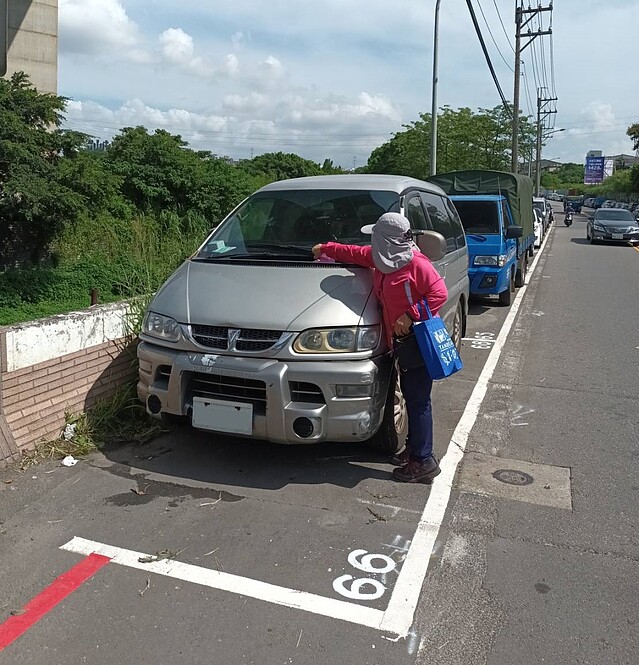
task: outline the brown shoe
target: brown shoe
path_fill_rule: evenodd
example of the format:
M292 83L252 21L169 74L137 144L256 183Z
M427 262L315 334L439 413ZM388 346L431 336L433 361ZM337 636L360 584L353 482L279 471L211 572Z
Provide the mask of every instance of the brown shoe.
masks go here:
M392 478L400 482L415 483L421 483L430 484L435 477L442 472L437 461L433 456L422 462L410 460L403 467L394 469L392 473Z
M409 460L409 453L408 448L405 447L401 452L395 454L390 460L390 464L401 467L406 465Z

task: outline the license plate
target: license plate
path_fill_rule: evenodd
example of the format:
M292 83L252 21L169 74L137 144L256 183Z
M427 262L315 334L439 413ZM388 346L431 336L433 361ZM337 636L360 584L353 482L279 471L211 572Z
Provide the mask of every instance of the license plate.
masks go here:
M612 239L621 240L625 239L624 238L624 234L622 233L613 233L612 235Z
M192 408L192 425L197 428L233 434L251 435L253 431L253 404L238 403L219 400L194 397Z

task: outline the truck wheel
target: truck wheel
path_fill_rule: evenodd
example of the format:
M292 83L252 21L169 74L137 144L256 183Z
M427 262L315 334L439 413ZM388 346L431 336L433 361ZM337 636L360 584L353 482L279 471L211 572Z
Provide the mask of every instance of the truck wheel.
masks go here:
M393 368L385 407L383 420L376 434L366 442L371 448L382 453L393 455L405 446L408 430L408 416L406 404L400 385L398 371Z
M518 268L516 272L515 279L515 286L519 288L523 287L525 283L525 279L527 270L527 252L522 257Z
M514 291L514 280L511 272L508 288L504 291L499 294L498 298L500 306L510 306L512 302L512 295Z

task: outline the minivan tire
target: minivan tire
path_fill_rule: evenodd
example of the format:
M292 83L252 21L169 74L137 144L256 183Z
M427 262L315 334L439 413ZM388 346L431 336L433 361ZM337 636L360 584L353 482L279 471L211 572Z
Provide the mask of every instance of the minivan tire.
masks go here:
M458 302L453 321L451 335L452 341L453 341L459 354L461 352L462 340L464 333L464 308L461 299Z
M392 455L405 447L408 430L408 416L406 404L401 391L397 369L393 368L389 383L389 387L384 412L383 421L375 435L367 441L367 445L379 452Z

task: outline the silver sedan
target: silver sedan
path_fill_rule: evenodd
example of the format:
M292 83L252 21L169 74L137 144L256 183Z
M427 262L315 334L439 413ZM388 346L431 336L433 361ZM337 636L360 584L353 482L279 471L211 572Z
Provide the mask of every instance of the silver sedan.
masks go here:
M634 215L627 210L618 208L601 208L595 211L594 216L588 218L586 230L586 238L592 244L601 241L628 242L639 243L639 224L635 219Z

